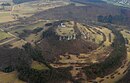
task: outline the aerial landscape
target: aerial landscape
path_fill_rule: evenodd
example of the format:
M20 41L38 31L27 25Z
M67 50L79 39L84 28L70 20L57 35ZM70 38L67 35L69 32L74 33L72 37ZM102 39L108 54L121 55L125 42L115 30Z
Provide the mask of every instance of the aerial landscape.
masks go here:
M130 83L130 0L0 0L0 83Z

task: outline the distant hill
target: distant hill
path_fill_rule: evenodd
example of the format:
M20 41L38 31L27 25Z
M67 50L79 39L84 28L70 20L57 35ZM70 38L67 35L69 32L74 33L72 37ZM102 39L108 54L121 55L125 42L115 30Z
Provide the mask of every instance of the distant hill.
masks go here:
M38 1L36 0L13 0L13 3L18 4L31 1Z

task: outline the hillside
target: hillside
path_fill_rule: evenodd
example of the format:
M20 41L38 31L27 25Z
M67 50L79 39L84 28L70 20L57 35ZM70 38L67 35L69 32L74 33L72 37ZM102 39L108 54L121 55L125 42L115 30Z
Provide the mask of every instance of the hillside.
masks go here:
M67 53L71 54L78 55L81 53L87 53L91 51L96 49L99 46L96 43L89 40L88 35L85 35L89 33L87 33L82 32L80 27L83 27L83 25L78 26L79 24L77 23L76 25L73 21L71 22L64 22L64 21L60 24L59 20L58 22L54 23L53 24L49 29L43 32L43 39L38 44L38 48L40 48L41 49L43 54L45 58L45 59L49 59L50 60L54 58L55 57L66 54ZM61 25L62 23L62 27ZM84 35L82 34L84 33Z

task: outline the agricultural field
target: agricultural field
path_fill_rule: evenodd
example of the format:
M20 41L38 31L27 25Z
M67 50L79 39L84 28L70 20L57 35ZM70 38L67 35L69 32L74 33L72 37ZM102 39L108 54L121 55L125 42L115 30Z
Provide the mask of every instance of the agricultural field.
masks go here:
M11 12L6 11L8 12L4 11L6 12L2 11L2 13L0 10L0 23L9 22L10 21L14 21L15 20L14 17L9 13Z
M13 47L12 48L18 47L16 48L22 48L22 46L26 44L24 40L19 40L15 41L9 44Z
M114 36L112 32L108 29L104 27L101 27L97 29L99 30L105 34L106 40L104 43L105 46L110 46L114 39ZM110 35L111 35L111 36L110 37Z
M0 40L6 39L11 37L12 36L2 31L0 31Z
M59 2L55 1L51 1L49 2L43 1L39 2L35 1L36 2L31 2L23 3L19 5L14 6L13 13L14 14L18 14L20 18L21 17L27 16L27 17L32 15L37 12L43 11L48 9L57 7L67 5L68 3L63 1Z
M9 39L9 41L7 42L2 41L1 44L6 44L7 43L11 45L13 47L11 48L17 47L21 48L22 46L28 42L32 43L33 42L37 41L41 39L42 32L44 29L45 24L49 22L53 22L51 20L49 21L41 20L43 21L38 21L32 24L28 25L17 25L10 28L3 29L7 32L9 33L5 33L4 31L0 31L0 40L6 39L7 41L6 37L7 38L13 37L12 36L16 38L17 39ZM39 29L43 30L42 31L38 31L37 33L38 28Z
M17 26L11 29L10 32L14 34L17 33L19 34L23 32L23 30L32 30L39 27L43 27L46 22L44 21L39 21L41 22L37 22L33 24L29 25L21 26Z
M96 42L94 43L100 44L103 40L104 39L102 34L100 32L100 34L96 32L93 28L86 28L87 32L88 30L90 34L90 40Z
M8 22L11 21L18 20L20 18L24 18L29 17L35 14L36 13L40 12L41 11L47 10L53 8L61 6L64 6L69 4L69 2L65 1L50 1L50 2L43 0L39 1L41 2L37 1L33 2L29 2L18 4L12 5L14 4L11 5L9 11L8 8L5 7L5 9L0 10L0 23Z
M124 35L123 36L126 40L126 44L128 52L130 52L130 31L126 29L124 29L120 32Z
M96 42L94 43L101 44L102 41L103 43L104 39L103 37L104 37L102 33L103 32L97 29L99 27L86 26L84 25L83 27L81 24L77 24L77 25L80 29L80 31L85 33L86 35L87 36L88 36L89 41Z
M40 38L41 40L41 36L40 35L32 34L25 38L25 40L29 42L34 42L39 40Z
M29 43L34 42L38 40L39 40L42 34L42 32L41 31L37 33L33 33L35 29L42 28L44 28L44 26L46 22L42 21L35 23L31 25L23 26L18 27L20 26L18 26L11 28L10 33L14 34L23 39L25 40L19 40L12 43L11 42L12 47L20 47L26 43L27 42L31 42Z
M15 72L8 73L0 72L0 83L27 83L25 82L24 82L18 79L17 74L17 72L13 71Z
M124 29L120 32L123 34L124 38L127 38L129 42L127 43L130 44L130 31L125 29Z

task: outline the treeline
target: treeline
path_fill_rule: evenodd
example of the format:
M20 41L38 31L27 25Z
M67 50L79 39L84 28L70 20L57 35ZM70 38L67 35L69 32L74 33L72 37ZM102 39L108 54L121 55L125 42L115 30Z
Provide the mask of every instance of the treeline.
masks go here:
M97 17L97 19L99 22L108 23L122 24L127 24L128 22L128 17L125 15L124 15L120 14L122 15L118 15L112 16L113 15L103 16L101 15Z
M125 45L125 40L120 32L119 32L113 28L111 27L108 28L111 29L115 36L114 42L112 44L113 50L107 59L103 62L95 64L93 64L90 66L84 67L83 69L86 74L89 80L90 79L95 79L97 77L104 77L104 76L109 74L109 73L118 67L122 64L122 60L126 58L127 53Z
M37 1L35 0L13 0L13 3L18 4L31 1Z

